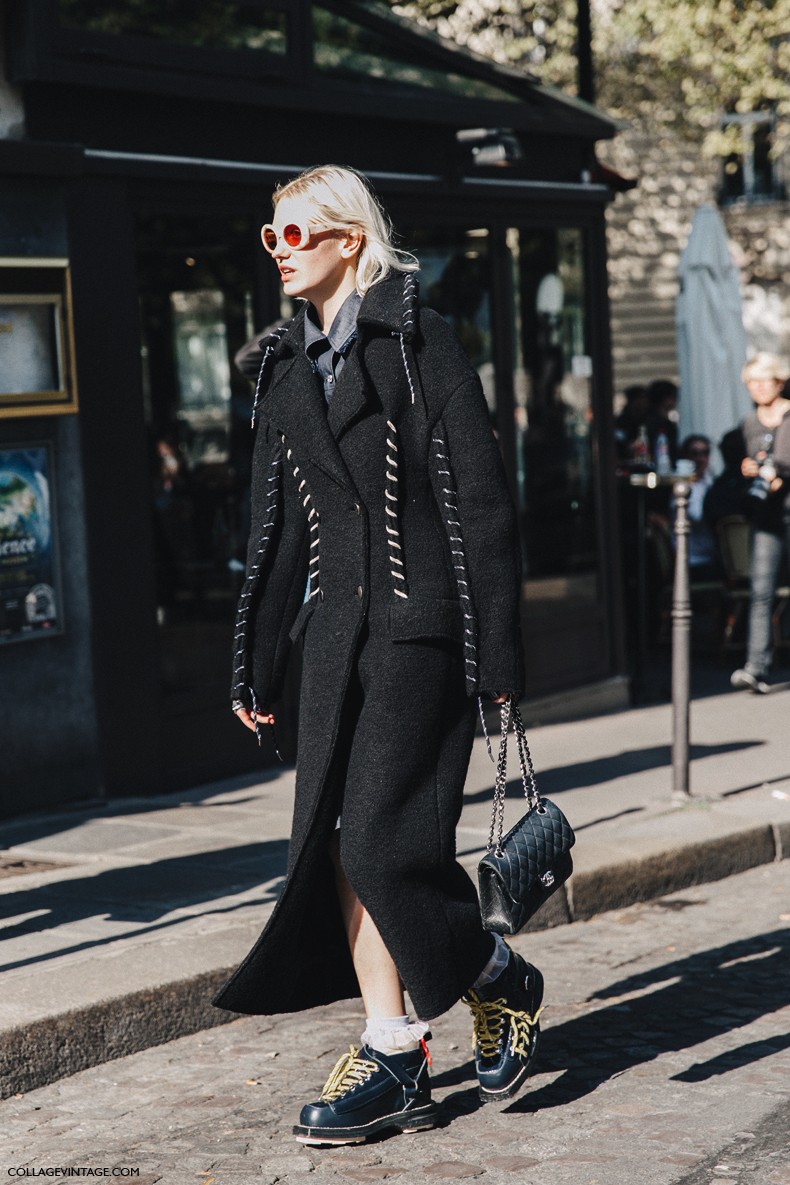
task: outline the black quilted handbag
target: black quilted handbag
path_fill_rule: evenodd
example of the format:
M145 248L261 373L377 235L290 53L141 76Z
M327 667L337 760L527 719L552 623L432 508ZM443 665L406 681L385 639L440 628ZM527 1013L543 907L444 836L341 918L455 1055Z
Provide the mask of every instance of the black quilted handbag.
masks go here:
M479 863L478 874L481 911L484 929L502 934L516 934L538 909L571 875L573 866L570 850L575 842L574 833L564 814L553 802L539 796L522 717L517 703L509 697L501 706L501 737L494 794L494 804L486 856ZM512 720L516 736L523 787L529 810L503 838L507 756L507 742Z

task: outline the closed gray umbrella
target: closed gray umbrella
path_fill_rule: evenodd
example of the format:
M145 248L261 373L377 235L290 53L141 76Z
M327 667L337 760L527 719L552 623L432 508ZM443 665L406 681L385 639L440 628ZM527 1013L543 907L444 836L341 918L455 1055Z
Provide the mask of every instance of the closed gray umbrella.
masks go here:
M712 205L702 205L696 210L690 235L679 264L680 290L676 307L677 346L680 377L680 427L681 439L691 433L702 433L716 443L725 432L734 427L750 409L751 403L740 376L746 357L746 337L742 316L739 274L730 257L724 225L718 212Z

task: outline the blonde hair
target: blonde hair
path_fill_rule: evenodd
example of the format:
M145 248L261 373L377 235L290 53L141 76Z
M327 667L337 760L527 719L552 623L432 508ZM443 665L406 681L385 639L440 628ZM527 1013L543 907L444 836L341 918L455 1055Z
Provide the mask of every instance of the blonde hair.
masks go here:
M325 165L308 169L283 186L276 189L272 197L274 208L284 198L298 197L308 200L315 210L315 222L326 229L345 228L358 230L362 236L362 244L358 255L356 275L356 287L361 296L393 271L408 272L417 271L419 264L415 257L396 248L392 243L393 231L391 222L363 176L348 166Z
M777 355L763 351L755 354L745 365L741 374L742 382L747 383L753 380L774 379L784 382L790 377L790 369L785 361Z

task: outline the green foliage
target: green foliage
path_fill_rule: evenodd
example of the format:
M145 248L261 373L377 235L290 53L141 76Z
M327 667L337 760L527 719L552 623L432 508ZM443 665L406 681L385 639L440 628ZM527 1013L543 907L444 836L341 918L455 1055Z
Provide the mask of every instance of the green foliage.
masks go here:
M407 0L404 4L390 1L396 12L429 26L441 35L501 63L522 67L529 72L539 73L542 82L563 86L571 85L575 74L575 5L556 0Z
M740 131L736 126L720 132L721 115L728 112L775 111L777 147L790 140L790 0L591 0L598 105L613 114L655 130L669 130L699 140L709 154L726 154L740 148ZM543 82L575 91L576 0L409 0L395 9L434 28L441 34L490 57L537 73Z
M653 126L665 126L702 140L708 153L724 155L739 148L740 130L732 126L724 133L719 131L722 114L774 110L777 122L777 140L787 140L790 126L790 0L599 0L595 7L595 50L599 64L600 99L611 111Z

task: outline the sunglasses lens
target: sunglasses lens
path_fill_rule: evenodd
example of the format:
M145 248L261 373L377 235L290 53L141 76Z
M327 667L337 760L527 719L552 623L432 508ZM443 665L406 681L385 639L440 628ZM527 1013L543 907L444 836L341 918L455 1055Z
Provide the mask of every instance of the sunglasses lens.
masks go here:
M301 228L295 224L289 224L284 228L282 237L287 245L292 248L298 248L303 245L303 233Z
M278 239L273 227L265 226L262 230L262 239L264 247L269 251L272 252L276 249Z

